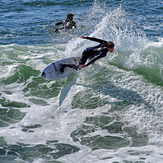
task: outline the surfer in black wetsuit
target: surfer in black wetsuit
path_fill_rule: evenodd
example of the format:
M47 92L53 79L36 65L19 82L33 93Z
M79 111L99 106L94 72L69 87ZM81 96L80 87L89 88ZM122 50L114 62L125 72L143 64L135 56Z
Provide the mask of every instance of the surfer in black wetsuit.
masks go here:
M75 22L73 20L73 14L72 13L68 13L66 19L67 20L64 20L55 24L56 25L61 25L62 23L62 27L60 28L58 28L54 31L57 32L60 30L64 30L62 29L66 30L70 29L77 28L77 26Z
M61 64L60 72L64 72L64 68L67 67L68 67L78 70L79 68L83 68L90 65L91 64L92 64L97 60L106 56L107 54L107 52L111 52L111 54L114 50L114 46L115 46L113 42L108 42L104 40L99 39L92 37L88 37L82 36L79 38L86 39L93 41L101 43L100 44L96 46L92 47L90 47L84 50L82 54L82 56L79 62L79 65L75 66L77 65L71 64L63 64L65 63ZM88 58L89 59L91 60L86 64L85 64Z

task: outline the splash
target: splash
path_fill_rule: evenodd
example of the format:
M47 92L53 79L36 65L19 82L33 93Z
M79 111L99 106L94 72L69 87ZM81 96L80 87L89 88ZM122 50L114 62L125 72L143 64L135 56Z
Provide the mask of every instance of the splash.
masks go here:
M161 52L163 47L162 39L160 38L158 42L151 41L147 38L145 33L137 27L138 27L138 23L132 21L127 13L123 10L122 6L121 6L111 11L107 11L106 14L101 17L101 21L95 26L95 30L90 34L90 36L100 38L105 40L112 41L115 43L115 50L113 54L108 53L107 61L111 64L124 69L131 70L137 73L142 75L150 81L160 85L160 84L163 85L162 78L163 80L162 71L162 67L163 61ZM97 14L96 8L92 11ZM100 12L103 13L104 15L104 12Z

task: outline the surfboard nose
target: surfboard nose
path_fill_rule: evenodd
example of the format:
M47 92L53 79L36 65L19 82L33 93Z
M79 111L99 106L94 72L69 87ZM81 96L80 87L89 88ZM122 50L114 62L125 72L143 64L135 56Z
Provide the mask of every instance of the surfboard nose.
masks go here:
M41 74L42 77L46 78L46 74L47 73L43 72Z

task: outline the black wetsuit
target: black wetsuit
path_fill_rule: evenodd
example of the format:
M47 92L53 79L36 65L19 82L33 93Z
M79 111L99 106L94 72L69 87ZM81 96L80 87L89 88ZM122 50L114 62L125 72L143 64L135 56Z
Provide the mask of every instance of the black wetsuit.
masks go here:
M107 41L99 39L92 37L86 37L86 39L88 39L92 41L99 42L100 44L96 46L92 47L90 47L84 50L82 54L82 56L79 62L79 63L80 64L78 65L71 64L64 64L62 65L60 70L62 71L60 72L64 72L64 68L67 67L69 67L77 70L81 68L80 67L79 65L80 65L84 65L86 63L87 59L88 59L92 60L85 65L87 66L88 66L93 63L97 60L106 56L108 51L106 47Z
M84 50L84 53L83 51L82 56L80 60L79 64L82 65L86 63L87 59L92 59L89 63L85 64L88 66L93 63L97 60L106 56L108 51L106 47L107 41L99 39L92 37L86 37L86 39L88 39L92 41L99 42L100 44L98 46L90 47Z
M67 30L70 29L77 28L76 23L73 21L68 21L64 20L55 24L56 25L61 25L62 23L63 27L59 28L58 28L54 31L57 32L59 30L63 30L63 29Z

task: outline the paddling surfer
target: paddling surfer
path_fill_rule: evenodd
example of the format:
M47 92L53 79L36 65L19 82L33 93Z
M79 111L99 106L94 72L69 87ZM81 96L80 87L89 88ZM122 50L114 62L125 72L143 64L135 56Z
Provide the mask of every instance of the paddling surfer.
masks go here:
M57 32L61 30L66 30L78 28L77 27L76 23L73 21L73 14L72 13L68 13L66 19L55 24L56 25L61 25L62 23L62 27L56 29L55 32Z

